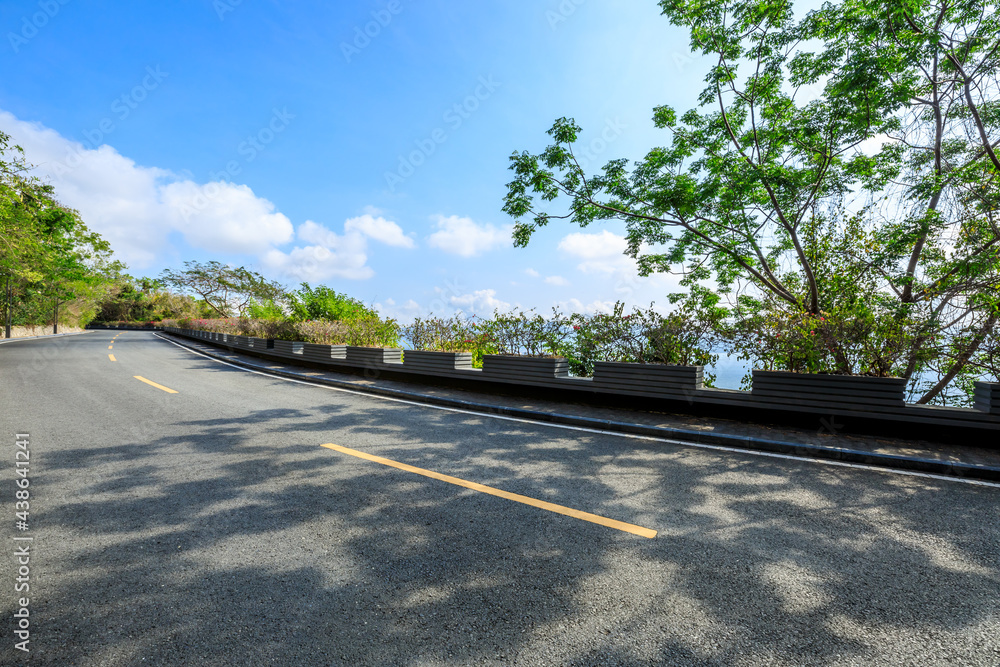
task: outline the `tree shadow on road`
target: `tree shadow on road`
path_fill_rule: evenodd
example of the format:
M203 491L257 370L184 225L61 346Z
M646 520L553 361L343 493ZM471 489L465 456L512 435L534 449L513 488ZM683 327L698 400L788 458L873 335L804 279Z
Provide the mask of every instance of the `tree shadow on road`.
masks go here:
M829 664L897 658L999 654L1000 571L997 489L691 448L343 396L311 407L252 409L240 417L154 422L142 437L117 445L65 448L47 469L47 491L64 499L50 504L39 549L50 564L37 608L37 662L57 665L409 664ZM328 442L660 531L650 540L343 455L319 446Z

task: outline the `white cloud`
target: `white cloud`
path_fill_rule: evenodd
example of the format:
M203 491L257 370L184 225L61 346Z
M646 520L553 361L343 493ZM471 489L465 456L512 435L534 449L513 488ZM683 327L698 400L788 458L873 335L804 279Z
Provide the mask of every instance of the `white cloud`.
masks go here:
M627 244L626 238L606 230L596 234L580 233L569 234L561 240L558 246L559 250L581 261L576 267L585 273L624 274L637 274L635 260L625 255Z
M429 302L421 304L411 298L401 305L391 298L375 304L375 308L384 316L392 317L403 323L411 323L415 317L435 316L444 317L461 314L489 317L497 310L505 313L518 304L512 304L497 298L495 289L476 290L468 293L461 293L453 289L434 287L433 296Z
M467 313L485 316L492 314L495 310L504 311L510 310L512 304L496 298L496 289L477 290L467 294L450 296L447 300L449 304Z
M558 275L544 277L544 282L547 284L557 286L567 286L571 284L568 279ZM531 268L528 268L523 272L530 277L535 278L540 278L541 274L537 271ZM516 285L519 283L512 282L511 285Z
M437 230L428 237L429 244L446 252L464 257L472 257L504 245L511 243L512 226L506 226L499 228L489 224L479 224L466 217L436 215L432 219L436 220Z
M269 201L255 196L248 186L222 182L199 185L188 180L167 184L161 188L161 199L174 216L173 228L182 232L186 241L192 246L212 251L248 254L256 254L292 240L293 228L287 217L275 211L275 205Z
M567 235L559 242L558 249L578 261L577 267L582 273L595 275L605 284L613 287L616 298L630 304L663 301L665 295L683 290L680 285L681 276L668 273L655 273L646 277L640 276L635 260L624 254L627 249L627 239L608 230L603 230L599 233L575 233ZM586 308L593 308L602 303L596 301ZM640 249L644 252L650 251L646 245Z
M404 235L402 229L394 222L367 213L361 216L345 220L343 234L339 234L322 225L310 220L299 226L296 233L297 239L307 245L298 246L287 252L274 249L265 254L263 261L267 267L287 277L302 281L319 282L332 278L359 280L371 278L375 273L368 264L368 240L372 239L400 247L414 247L413 240Z
M394 299L388 298L383 302L373 304L375 308L383 317L388 317L393 318L404 325L412 323L416 317L425 315L425 309L418 303L411 298L401 305L396 303Z
M372 239L391 246L407 248L414 248L415 244L412 238L406 236L400 226L380 216L375 218L370 212L358 217L349 219L345 223L345 231L349 232L356 231Z
M320 282L336 277L357 280L368 279L374 275L374 271L366 265L367 255L356 248L331 248L323 246L294 247L287 253L277 250L271 250L263 256L262 261L265 267L286 277L305 282Z
M585 304L577 298L572 298L567 301L560 301L556 303L556 307L562 312L567 313L591 314L600 313L612 313L616 302L595 300L589 304Z
M354 280L363 280L373 277L374 271L367 265L368 255L368 237L355 226L349 227L354 218L345 222L345 234L339 234L313 221L307 221L297 228L297 240L309 245L298 246L287 252L272 250L263 257L264 266L287 277L306 282L319 282L332 278L342 278Z
M108 145L90 148L39 124L19 120L8 112L0 111L0 127L25 149L29 161L37 166L36 175L53 185L62 203L78 210L88 226L110 242L118 257L135 268L148 267L165 251L169 234L178 231L192 247L218 252L257 253L292 240L293 225L270 201L256 196L248 186L225 183L199 184L164 169L140 166Z
M345 221L343 235L309 220L298 227L297 235L302 244L284 252L278 248L291 242L297 234L292 222L271 202L255 195L249 186L220 181L202 184L164 169L140 166L108 145L90 148L37 123L22 122L8 112L0 111L0 127L25 149L29 161L37 165L37 175L53 185L62 203L79 211L87 224L110 242L118 257L134 268L148 267L169 250L168 239L177 232L190 247L222 254L256 255L264 266L296 280L319 281L335 277L359 280L371 277L375 272L367 265L369 239L401 248L415 248L414 240L404 234L399 225L383 217L375 208L366 208L363 215Z

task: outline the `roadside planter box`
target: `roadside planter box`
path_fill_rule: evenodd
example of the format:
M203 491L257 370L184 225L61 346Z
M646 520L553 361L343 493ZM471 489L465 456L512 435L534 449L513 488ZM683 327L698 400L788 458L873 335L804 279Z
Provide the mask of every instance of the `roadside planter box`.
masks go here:
M906 380L902 378L888 378L856 376L797 373L781 371L769 371L753 370L752 397L770 402L799 406L874 411L904 407Z
M378 348L351 346L346 346L346 361L353 364L369 365L392 364L402 364L402 350L399 348Z
M432 373L436 372L472 369L472 354L468 352L452 352L417 350L408 350L404 352L403 361L405 369L419 372Z
M689 366L597 361L594 365L594 388L622 394L660 398L675 398L691 400L695 391L703 388L703 366Z
M1000 383L975 382L975 409L995 415L1000 415Z
M272 354L280 356L285 356L289 357L295 354L294 349L295 343L291 341L268 339L267 342L267 351Z
M304 343L302 355L304 360L315 362L328 362L335 359L340 360L346 360L347 345L334 345L336 346L308 343Z
M491 380L498 380L528 384L547 384L561 378L568 378L568 363L565 358L557 357L543 357L500 355L484 355L483 372L484 379Z

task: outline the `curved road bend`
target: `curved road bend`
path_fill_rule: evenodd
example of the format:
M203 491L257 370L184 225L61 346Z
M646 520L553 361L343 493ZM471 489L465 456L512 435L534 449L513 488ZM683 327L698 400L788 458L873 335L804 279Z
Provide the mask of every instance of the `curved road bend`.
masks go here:
M0 513L5 525L0 560L1 664L94 665L556 665L998 665L1000 657L1000 487L692 448L420 406L264 376L206 359L147 333L96 331L85 335L0 345ZM16 528L17 469L31 480L27 531ZM15 648L21 595L28 597L30 657ZM30 544L29 593L14 593L20 570L15 550ZM15 433L26 433L31 465L18 467Z

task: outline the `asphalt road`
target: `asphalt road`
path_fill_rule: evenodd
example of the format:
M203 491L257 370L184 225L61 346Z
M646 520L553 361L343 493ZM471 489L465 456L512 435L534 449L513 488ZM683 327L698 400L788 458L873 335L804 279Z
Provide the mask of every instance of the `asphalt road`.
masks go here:
M66 665L989 665L1000 665L1000 487L695 448L457 412L281 380L208 360L145 332L115 332L99 331L77 336L0 345L0 514L4 544L0 551L0 663ZM657 532L652 538L403 470L324 443ZM27 531L15 528L18 470L26 471L30 490ZM28 598L29 655L16 649L21 595ZM28 544L31 563L19 565L17 551ZM21 450L30 450L28 466L16 464ZM14 433L30 435L20 450ZM31 591L14 592L20 578Z

